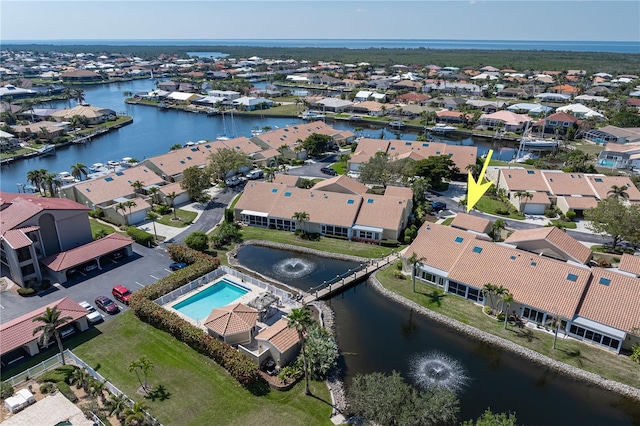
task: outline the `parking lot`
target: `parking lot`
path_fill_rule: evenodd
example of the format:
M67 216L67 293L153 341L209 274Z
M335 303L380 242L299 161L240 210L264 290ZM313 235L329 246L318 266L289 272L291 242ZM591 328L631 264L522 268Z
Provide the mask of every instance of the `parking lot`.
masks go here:
M109 262L102 270L94 269L87 272L77 271L69 281L63 284L54 284L50 289L32 297L21 297L15 292L16 288L0 292L0 314L3 323L65 297L69 297L78 302L86 301L95 306L94 300L99 296L107 296L114 299L111 293L112 288L117 284L122 284L133 292L160 279L170 273L169 266L172 262L162 245L152 249L144 247L138 244L133 244L134 255ZM123 304L116 301L122 312L129 309ZM112 317L100 310L100 312L106 321Z

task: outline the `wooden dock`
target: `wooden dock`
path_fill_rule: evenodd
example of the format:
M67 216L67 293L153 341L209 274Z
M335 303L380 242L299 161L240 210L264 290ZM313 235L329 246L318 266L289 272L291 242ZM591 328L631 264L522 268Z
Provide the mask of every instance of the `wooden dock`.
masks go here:
M363 267L351 273L346 274L326 283L324 283L316 288L305 294L302 300L303 305L314 301L326 299L343 291L358 282L365 280L372 273L389 264L401 258L400 253L393 253L385 258L373 260L361 266Z

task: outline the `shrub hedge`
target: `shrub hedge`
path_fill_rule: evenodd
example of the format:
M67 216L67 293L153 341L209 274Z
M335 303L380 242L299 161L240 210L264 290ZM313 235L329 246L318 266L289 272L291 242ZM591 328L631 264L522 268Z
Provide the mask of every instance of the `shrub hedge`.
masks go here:
M136 242L142 245L149 247L154 241L154 235L142 230L132 226L127 229L127 235L131 237Z
M50 382L55 383L63 381L64 382L69 383L71 377L73 373L78 367L71 365L64 365L66 366L61 366L54 369L46 372L41 375L37 380L39 383L43 383Z
M218 259L192 249L174 244L167 247L170 256L174 261L187 263L189 266L177 271L134 293L129 300L129 305L139 319L153 326L169 333L195 350L211 358L225 369L243 386L249 387L263 380L259 374L258 367L250 358L223 342L203 332L203 330L191 324L174 313L166 310L152 301L157 298L174 290L201 276L218 268L220 264Z
M62 381L56 383L56 385L59 391L70 401L74 403L78 401L78 399L68 384Z

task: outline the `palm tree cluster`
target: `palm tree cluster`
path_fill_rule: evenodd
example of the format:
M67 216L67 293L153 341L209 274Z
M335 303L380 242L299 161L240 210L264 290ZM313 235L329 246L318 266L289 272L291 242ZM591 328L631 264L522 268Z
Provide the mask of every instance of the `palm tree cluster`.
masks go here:
M488 297L490 302L489 306L493 308L494 305L493 300L494 295L497 298L496 303L501 303L501 312L504 316L504 328L507 329L508 317L509 317L508 312L509 309L514 300L513 296L508 289L501 285L497 286L490 283L488 283L483 286L482 292L484 297Z
M59 330L60 327L72 320L72 317L68 316L61 317L61 312L56 305L53 308L47 307L43 314L42 314L31 321L42 323L33 329L33 334L34 336L39 333L38 342L41 346L47 346L52 336L56 340L62 360L62 364L65 365L64 349L62 343L61 336Z
M37 191L43 196L47 196L47 194L52 197L56 197L58 193L58 189L62 187L62 182L56 173L50 172L42 167L41 169L33 170L27 172L27 181L36 188Z
M310 396L311 392L309 386L309 373L305 345L305 341L308 331L315 322L307 306L303 306L302 308L294 308L288 316L288 327L296 330L301 344L301 349L303 361L303 367L305 379L305 394Z

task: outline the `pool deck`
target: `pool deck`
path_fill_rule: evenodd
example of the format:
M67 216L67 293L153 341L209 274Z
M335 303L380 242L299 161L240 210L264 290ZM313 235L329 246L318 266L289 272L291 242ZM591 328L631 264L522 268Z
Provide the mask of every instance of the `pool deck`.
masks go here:
M234 304L241 303L246 305L253 300L265 293L265 289L256 286L244 281L239 281L238 278L228 274L226 274L213 281L181 296L178 298L164 305L163 307L171 312L175 313L183 319L196 326L206 331L206 327L204 324L206 318L197 321L192 318L173 308L173 306L199 293L224 280L249 291L229 304ZM279 306L278 310L286 309Z

